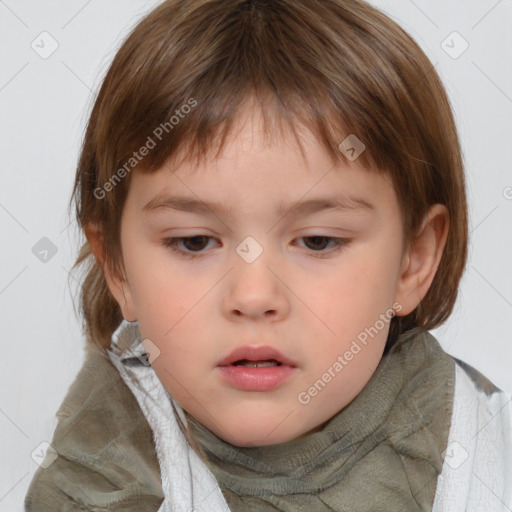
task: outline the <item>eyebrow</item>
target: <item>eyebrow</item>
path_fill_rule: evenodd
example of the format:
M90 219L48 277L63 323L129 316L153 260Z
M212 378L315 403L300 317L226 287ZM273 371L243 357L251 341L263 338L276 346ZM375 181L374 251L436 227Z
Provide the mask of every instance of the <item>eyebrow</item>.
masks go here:
M375 205L362 198L354 197L343 194L338 194L309 199L291 204L286 204L281 202L276 209L276 214L280 216L287 215L297 216L310 214L326 210L367 212L372 213L376 210ZM183 196L157 195L146 204L142 209L143 212L152 212L169 210L173 210L206 215L210 216L218 213L222 215L228 216L232 215L232 208L228 207L225 203L202 201L191 197Z

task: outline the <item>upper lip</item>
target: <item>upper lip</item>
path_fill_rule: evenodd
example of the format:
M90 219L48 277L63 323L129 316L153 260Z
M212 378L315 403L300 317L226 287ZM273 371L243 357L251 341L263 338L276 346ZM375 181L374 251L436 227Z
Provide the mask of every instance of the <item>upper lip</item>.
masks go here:
M276 349L268 345L258 346L252 346L246 345L237 348L232 351L223 359L219 362L218 366L226 366L240 360L259 361L263 361L273 359L285 365L294 367L297 366L295 362L284 355Z

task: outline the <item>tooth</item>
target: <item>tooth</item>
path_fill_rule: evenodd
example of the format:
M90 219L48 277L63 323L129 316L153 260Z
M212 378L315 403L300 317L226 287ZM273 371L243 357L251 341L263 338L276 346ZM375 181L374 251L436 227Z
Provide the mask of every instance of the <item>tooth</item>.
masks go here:
M271 361L246 361L238 363L236 364L238 365L252 367L266 367L279 366L279 363L275 361L269 360Z

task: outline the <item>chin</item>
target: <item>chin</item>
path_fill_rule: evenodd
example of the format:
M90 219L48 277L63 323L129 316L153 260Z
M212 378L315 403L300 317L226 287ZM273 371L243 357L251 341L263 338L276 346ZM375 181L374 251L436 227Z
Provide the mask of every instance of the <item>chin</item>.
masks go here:
M221 432L215 434L232 445L239 447L248 447L272 445L288 442L306 435L309 431L300 430L284 431L284 421L280 429L274 425L263 425L255 423L249 428L244 428L240 426L226 428ZM226 436L226 431L236 433L233 435Z

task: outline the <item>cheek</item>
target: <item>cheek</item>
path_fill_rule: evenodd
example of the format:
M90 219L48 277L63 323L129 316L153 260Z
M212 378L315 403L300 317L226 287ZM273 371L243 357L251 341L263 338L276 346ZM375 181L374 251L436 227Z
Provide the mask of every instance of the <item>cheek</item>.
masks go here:
M167 315L171 322L162 322L155 317L146 318L139 322L142 335L151 339L159 349L158 357L151 363L157 375L167 390L180 401L196 394L197 388L204 384L205 371L214 365L215 357L207 348L208 340L198 327L197 322L182 316L176 320ZM143 329L143 324L148 329Z
M165 333L183 318L189 315L205 294L211 287L212 276L206 277L199 277L195 274L184 272L183 267L173 262L170 256L160 249L151 250L132 254L130 271L132 296L139 322L148 322L155 326L154 332Z
M389 270L390 264L385 258L368 257L363 252L360 256L356 254L322 281L317 281L315 287L310 284L302 290L302 296L308 298L303 302L321 318L326 325L339 336L355 336L359 330L373 324L391 305L393 294L393 273Z

